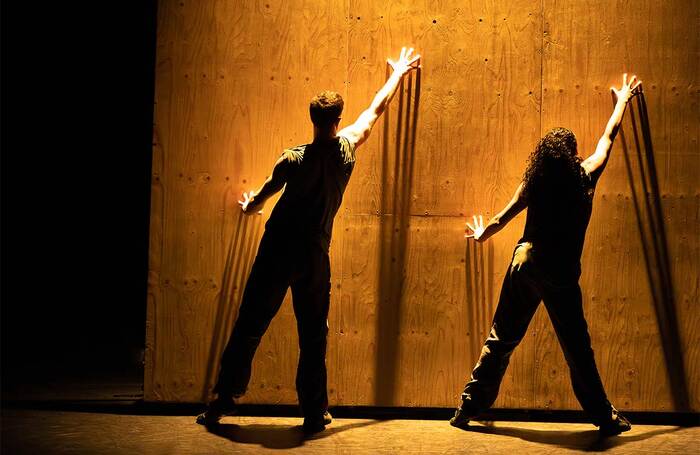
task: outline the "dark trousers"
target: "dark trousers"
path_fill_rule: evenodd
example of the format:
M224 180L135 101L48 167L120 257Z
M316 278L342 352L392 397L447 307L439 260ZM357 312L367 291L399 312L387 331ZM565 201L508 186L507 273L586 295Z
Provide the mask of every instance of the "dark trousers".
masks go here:
M518 268L515 257L518 253L517 247L513 262L509 268L503 283L499 301L490 333L484 344L481 354L462 395L462 408L467 415L476 415L491 406L496 399L501 382L513 351L523 338L540 301L544 302L570 370L571 380L575 394L582 407L591 417L595 425L611 419L612 407L607 398L595 362L591 342L583 312L581 291L577 281L564 285L552 283L544 272L537 267L536 260L531 257Z
M265 232L244 291L237 320L222 358L218 380L214 390L219 396L240 396L244 394L250 381L252 360L263 335L280 307L287 290L291 285L294 311L297 321L300 351L296 380L296 386L300 405L304 416L318 417L323 414L328 406L327 390L326 353L328 326L327 321L330 299L330 267L328 253L318 242L301 240Z

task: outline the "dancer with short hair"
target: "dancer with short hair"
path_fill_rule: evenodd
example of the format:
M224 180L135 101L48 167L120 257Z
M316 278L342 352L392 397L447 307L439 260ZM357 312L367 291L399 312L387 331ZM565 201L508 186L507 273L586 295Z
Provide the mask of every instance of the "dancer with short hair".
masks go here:
M325 91L314 97L310 105L310 116L313 124L314 138L312 143L287 149L276 162L270 176L258 191L245 192L239 204L245 214L258 212L268 198L284 188L284 192L271 213L244 291L237 320L222 358L217 384L213 390L218 396L197 419L198 423L208 425L218 423L219 418L236 412L235 398L244 395L250 379L252 360L262 337L281 305L288 288L291 287L299 338L300 353L296 382L299 401L304 419L303 429L308 433L321 432L331 421L328 406L326 368L325 364L328 326L327 318L330 301L330 272L329 251L333 222L355 164L356 149L367 140L374 125L390 103L403 77L418 66L419 55L413 56L413 49L403 48L397 61L388 60L393 72L367 109L350 125L338 131L344 104L342 97L337 92Z

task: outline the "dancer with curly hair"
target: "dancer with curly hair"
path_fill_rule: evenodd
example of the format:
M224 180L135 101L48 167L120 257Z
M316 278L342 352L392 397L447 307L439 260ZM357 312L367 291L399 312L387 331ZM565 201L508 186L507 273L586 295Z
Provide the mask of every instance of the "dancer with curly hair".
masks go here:
M578 282L581 272L580 260L586 231L590 217L595 186L608 161L613 142L620 127L627 103L640 89L641 82L634 76L628 81L625 73L621 89L611 88L617 97L616 105L594 153L583 161L578 155L575 136L569 129L555 128L544 136L530 156L524 176L511 201L485 225L481 216L473 216L473 223L467 223L464 236L482 243L500 230L522 210L528 208L524 233L517 245L503 283L491 330L462 395L462 402L450 422L454 426L466 429L469 421L494 403L511 354L523 338L540 301L544 302L569 367L574 392L583 409L604 436L615 435L630 429L630 423L609 403L597 369L582 305L582 295Z

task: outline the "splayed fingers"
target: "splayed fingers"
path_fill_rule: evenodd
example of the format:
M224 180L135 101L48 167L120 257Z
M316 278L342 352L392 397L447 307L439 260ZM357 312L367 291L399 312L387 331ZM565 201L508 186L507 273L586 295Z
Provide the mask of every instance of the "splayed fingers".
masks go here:
M402 47L399 57L397 60L388 59L387 62L391 65L394 70L402 75L406 74L410 71L419 67L415 62L419 62L421 56L419 54L412 56L414 49L412 48L407 49L406 47Z
M248 210L248 206L252 201L255 194L252 190L248 192L244 192L242 196L244 200L238 200L238 204L241 206L241 210L246 214L250 213ZM260 210L256 213L261 214L262 214L262 210Z
M468 222L466 223L465 234L465 238L473 238L477 241L481 236L485 229L482 215L474 215L472 218L472 223Z
M641 87L642 81L638 79L636 75L632 75L629 79L627 73L624 73L622 85L619 89L615 87L611 87L612 92L614 93L618 100L627 101L637 94L641 93Z

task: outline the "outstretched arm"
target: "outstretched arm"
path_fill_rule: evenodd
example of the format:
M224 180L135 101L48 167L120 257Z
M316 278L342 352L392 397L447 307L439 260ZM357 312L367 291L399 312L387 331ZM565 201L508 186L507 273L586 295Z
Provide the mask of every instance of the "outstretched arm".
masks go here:
M509 203L484 226L482 215L472 217L474 224L467 222L465 229L465 238L472 238L476 241L483 242L499 231L520 212L527 207L527 203L522 194L523 184L521 183L518 187ZM471 229L471 235L469 232Z
M370 105L358 118L354 123L341 130L338 135L346 137L350 141L357 147L366 141L370 134L372 128L379 117L383 114L396 91L402 78L413 69L417 68L415 64L420 58L420 54L412 57L413 47L406 52L406 48L402 48L399 58L396 62L390 59L387 62L393 67L393 73L376 95Z
M621 89L611 88L617 99L615 107L606 127L605 131L598 143L594 153L582 162L582 166L585 170L595 181L600 175L606 166L614 140L619 130L627 103L635 94L639 93L639 88L641 85L641 81L637 81L637 77L634 74L627 82L627 72L623 76L623 81Z
M249 214L258 210L258 213L262 213L260 210L267 199L282 189L286 183L287 175L287 168L288 162L285 156L281 156L277 161L274 166L272 173L265 181L258 191L243 192L243 200L239 200L238 202L243 212Z

